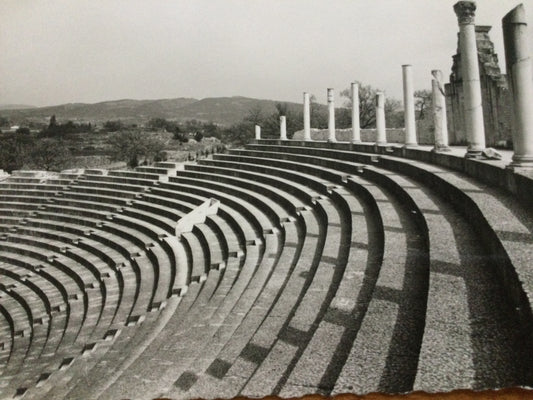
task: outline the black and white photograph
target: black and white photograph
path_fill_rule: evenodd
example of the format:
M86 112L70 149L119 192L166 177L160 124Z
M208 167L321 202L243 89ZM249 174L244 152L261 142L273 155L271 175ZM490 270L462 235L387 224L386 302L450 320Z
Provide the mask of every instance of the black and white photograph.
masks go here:
M321 396L349 395L420 399L460 392L516 400L533 396L533 0L419 0L0 0L0 400L175 400Z

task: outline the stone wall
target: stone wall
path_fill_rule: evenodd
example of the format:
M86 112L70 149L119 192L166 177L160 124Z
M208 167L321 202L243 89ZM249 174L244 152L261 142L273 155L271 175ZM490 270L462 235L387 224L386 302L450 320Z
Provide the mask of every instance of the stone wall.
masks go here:
M476 34L481 87L485 134L487 146L495 146L504 141L510 140L512 132L512 98L508 87L506 75L502 74L499 66L498 55L494 53L494 46L489 36L490 26L476 26ZM460 47L458 42L457 54L452 57L453 61L450 83L445 85L449 138L450 144L466 144L466 138L463 107L463 94Z
M404 143L405 135L403 128L388 128L386 131L387 141L391 143ZM311 136L312 140L325 141L329 138L328 129L311 129ZM376 142L376 129L361 129L361 138L362 142ZM417 130L418 142L420 144L433 144L433 136L432 132L429 132L429 129L425 129L421 135ZM336 129L336 139L339 141L351 141L352 133L352 128L347 129ZM294 133L293 140L303 140L304 136L303 129Z
M389 142L400 143L404 142L404 128L392 128L386 129L387 139ZM328 140L329 134L327 129L311 129L311 136L312 140L324 141ZM361 140L364 142L376 142L376 129L361 129ZM339 141L351 141L352 133L352 128L346 129L336 129L336 139ZM303 140L304 136L303 129L294 133L293 140Z

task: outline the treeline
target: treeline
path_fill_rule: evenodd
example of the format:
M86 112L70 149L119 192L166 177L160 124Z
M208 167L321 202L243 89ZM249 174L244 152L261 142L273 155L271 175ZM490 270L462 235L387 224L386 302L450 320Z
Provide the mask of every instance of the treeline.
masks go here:
M254 137L254 125L261 125L261 134L263 138L278 138L280 130L280 116L286 116L287 135L289 140L295 132L303 129L303 109L297 111L290 109L286 103L277 103L275 112L265 116L259 106L250 109L247 116L240 122L224 130L222 137L225 141L238 145L243 145ZM379 89L359 83L359 100L360 122L361 128L374 128L376 123L375 110L375 96ZM386 98L385 108L387 128L399 128L404 126L404 119L400 101L393 98ZM344 107L336 108L335 113L335 125L337 129L345 129L352 126L351 115L351 98L350 89L345 89L340 93L341 97L345 98ZM328 125L328 112L326 106L317 104L315 96L311 96L311 128L326 129Z
M48 126L40 131L40 135L43 137L55 137L67 134L76 133L81 133L90 132L94 129L91 123L75 123L70 120L64 123L58 123L55 115L52 115L49 122Z
M72 156L70 151L61 138L53 138L49 137L35 138L32 134L24 132L6 132L0 134L0 139L1 143L0 150L0 168L10 173L14 170L20 169L24 167L43 170L60 170L70 161Z

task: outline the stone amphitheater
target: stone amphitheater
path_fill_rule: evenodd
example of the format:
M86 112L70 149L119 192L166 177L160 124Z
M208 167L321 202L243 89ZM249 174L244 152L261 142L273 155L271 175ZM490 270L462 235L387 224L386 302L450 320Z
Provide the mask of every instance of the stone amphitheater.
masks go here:
M524 10L520 5L504 18L507 63L512 83L516 126L513 132L514 152L488 152L484 146L474 67L464 68L465 120L469 136L469 147L448 146L440 72L434 72L435 146L417 146L412 104L411 67L404 66L405 143L388 143L383 114L383 95L378 93L376 141L361 143L358 124L357 85L353 84L353 135L349 141L337 140L334 124L333 92L329 90L330 122L328 141L312 138L309 122L309 96L304 94L304 133L288 141L282 116L280 139L261 139L260 127L256 127L256 139L241 149L184 164L163 162L130 170L76 170L51 173L40 171L15 171L0 181L0 397L34 399L148 399L160 397L178 399L276 395L287 397L316 394L429 391L533 386L533 125L531 63L523 53ZM455 6L463 39L463 63L475 50L474 3L462 1Z

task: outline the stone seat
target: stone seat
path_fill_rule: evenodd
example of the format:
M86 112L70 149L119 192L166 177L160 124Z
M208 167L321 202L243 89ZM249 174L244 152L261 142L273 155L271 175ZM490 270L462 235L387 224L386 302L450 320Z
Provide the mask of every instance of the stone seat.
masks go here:
M130 188L125 188L118 186L119 184L104 185L98 182L89 182L86 186L81 180L79 184L68 186L68 192L69 198L74 193L79 193L86 196L105 196L106 200L110 197L115 197L117 202L120 200L120 204L125 203L130 199L141 198L144 188L137 186L133 186L134 191L128 190Z
M167 304L156 310L147 314L141 320L132 320L126 325L117 325L89 351L82 356L75 357L67 369L51 375L49 379L38 387L30 387L33 393L39 392L39 398L46 399L64 398L69 392L73 394L74 398L85 398L89 395L86 391L92 392L100 385L104 384L111 378L115 368L119 368L127 363L132 354L145 346L146 342L150 342L160 329L158 325L165 319L164 313L172 313L179 302L179 298L176 297ZM78 378L88 373L95 379L90 381Z
M37 182L38 183L22 182L13 182L8 180L0 184L0 189L28 190L35 190L54 191L58 191L63 190L68 185L52 184L47 181L43 183Z
M135 275L134 288L135 288L133 298L127 297L133 306L130 314L143 314L145 310L150 308L151 300L155 294L154 279L154 267L150 258L154 259L151 251L146 254L144 248L140 248L130 241L118 236L116 231L111 230L105 231L95 228L88 229L83 227L70 219L66 218L62 215L56 215L51 213L46 215L46 219L28 219L26 223L30 226L49 228L76 234L83 237L90 232L89 237L120 252L130 262L127 267L131 266Z
M189 168L203 168L207 171L210 165L212 170L217 169L224 171L229 175L235 175L242 178L255 179L259 179L264 183L274 187L278 187L281 191L299 198L302 203L309 204L317 197L321 191L321 187L315 187L316 181L307 182L294 179L294 175L283 176L283 173L277 174L276 178L269 176L266 169L254 162L247 162L252 160L242 159L238 157L231 158L231 156L225 155L228 159L221 159L222 155L218 155L216 159L210 160L201 160L201 164L197 166L192 166Z
M56 279L57 274L50 274L45 271L53 267L47 267L46 263L40 263L44 268L38 272L45 279L44 281L38 276L31 279L40 285L44 282L43 290L46 286L46 281L49 281L61 293L59 297L53 296L54 290L50 291L48 297L51 303L51 309L45 322L51 325L46 333L48 337L41 353L41 357L54 357L58 352L58 348L71 338L81 326L79 307L77 307L76 302L68 302L68 297L67 292L74 287L70 285L65 286ZM11 266L17 266L22 267L22 270L31 270L30 267L36 264L36 260L30 257L5 251L3 251L0 260L9 263L12 271ZM14 364L10 366L8 371L15 371L15 376L19 375L16 372L27 355L27 351L24 351L23 356L19 354L14 360ZM3 379L6 379L9 374L6 369L3 374ZM75 294L74 289L70 293Z
M277 178L274 183L272 178L264 179L266 177L256 174L243 172L243 171L220 166L210 160L202 160L202 164L187 166L186 170L181 172L179 176L186 176L190 175L201 178L211 174L219 182L223 182L231 185L243 187L268 197L277 203L289 213L293 215L305 205L309 205L311 201L305 202L309 195L318 197L318 193L309 193L308 189L305 195L293 195L279 187L286 183ZM203 175L194 175L199 173Z
M30 317L28 313L21 301L7 292L2 291L2 301L0 305L0 309L9 325L10 336L3 339L12 343L11 346L8 360L3 369L1 374L10 376L15 375L23 364L24 359L31 346L31 333L32 327Z
M142 354L131 371L126 371L121 375L116 384L106 392L106 396L113 396L114 390L120 387L120 391L124 396L124 382L131 382L139 371L146 376L153 376L149 371L159 365L159 373L154 385L160 385L160 380L172 383L176 378L176 369L183 370L200 347L205 346L207 340L213 340L219 336L214 336L217 330L225 328L225 317L231 315L243 315L244 309L235 310L234 305L238 302L249 305L242 296L243 291L247 293L257 292L262 286L261 280L257 280L259 275L269 276L269 268L263 261L259 269L256 256L252 258L251 253L261 249L257 246L248 244L243 265L239 258L230 257L225 269L218 271L210 271L195 301L188 299L189 293L183 298L185 303L181 303L177 313L169 322L170 327L165 329L166 335L160 335L149 349ZM266 243L268 254L276 250L278 236L270 234L266 238ZM168 371L173 370L171 375L163 373L161 365L168 365ZM217 284L216 277L212 276L213 272L219 274L223 272L223 276ZM220 216L210 216L216 220ZM269 262L275 261L269 257Z
M104 175L103 176L95 175L89 178L76 180L71 187L97 188L101 190L111 190L116 192L122 196L125 192L134 193L143 193L148 187L148 185L152 185L154 181L148 181L147 179L146 185L141 180L134 180L133 183L131 179Z
M35 199L42 202L42 199L51 197L55 196L59 192L53 190L31 189L14 189L4 188L0 187L0 201L26 201Z
M136 169L135 171L119 170L109 170L107 176L113 176L120 177L138 179L143 181L140 182L149 181L157 181L160 177L160 173L141 171ZM165 170L161 173L166 175L167 171Z
M290 388L292 384L296 387L299 385L319 386L321 377L316 364L318 360L313 361L312 357L305 357L305 352L303 358L297 366L293 376L290 377L284 395L291 395ZM330 325L329 329L323 328L325 330L317 332L310 343L310 348L306 352L310 354L316 351L315 345L319 347L321 342L320 337L323 336L327 337L327 335L332 333L332 329ZM310 366L305 363L315 363L313 368L316 372L315 381L312 381L312 377L306 372ZM299 168L299 170L310 170L320 176L324 176L324 169L322 164L320 169L306 168ZM256 395L261 392L253 392L252 385L249 392L245 392L249 395ZM269 159L265 164L272 165L279 165L273 160ZM337 173L338 177L333 180L339 183L341 180L341 174ZM393 240L391 245L386 248L394 249L395 245ZM326 363L329 361L329 357L323 357ZM343 328L341 327L337 329L341 333ZM350 196L345 195L345 196L349 202ZM407 253L407 249L404 249L403 254ZM327 327L327 323L322 323L323 326ZM296 168L285 168L290 170L297 169ZM300 382L303 378L307 382ZM343 299L341 292L339 298ZM343 279L343 282L347 282L347 279ZM314 340L317 344L313 345ZM329 383L329 384L332 389L331 382ZM389 259L393 260L390 256ZM332 190L338 190L337 188ZM292 393L293 396L296 393Z
M247 189L250 182L242 180L234 184L220 182L223 180L214 174L192 171L184 171L176 178L179 182L191 184L200 181L213 188L247 200L251 204L262 210L263 214L271 221L270 224L277 229L279 229L281 222L292 217L291 213L278 203L277 199L271 199L276 196L273 194L267 195L262 193ZM268 192L269 188L265 186L263 192ZM292 207L286 203L288 207Z
M213 231L210 226L204 223L199 223L194 226L193 231L196 232L204 250L204 255L206 259L206 263L209 267L209 269L215 268L216 269L220 269L225 267L225 262L228 257L227 243L225 242L223 234L222 235L217 231Z
M174 210L177 220L186 214L190 212L207 200L208 198L189 193L181 192L177 186L173 186L169 188L157 187L152 189L151 193L145 195L145 198L150 205L155 204L165 207L170 210ZM225 214L225 218L227 218L233 228L238 230L239 232L243 230L236 221L232 221L230 215L220 209L219 210L219 214ZM220 204L221 208L224 209L224 204Z
M192 384L187 382L194 378L200 381L204 376L205 371L210 369L210 365L218 365L220 352L228 346L233 347L245 341L245 337L253 334L255 325L261 321L262 316L268 309L268 304L264 301L259 301L260 297L274 299L278 290L282 287L285 277L292 266L298 253L299 244L291 242L289 246L284 246L279 258L273 258L276 254L275 249L276 243L271 243L270 239L275 239L275 235L268 235L265 250L265 256L259 268L255 270L248 285L243 287L244 280L239 279L233 286L228 294L221 293L214 296L211 307L216 306L218 301L217 296L224 299L213 317L199 322L205 338L201 341L195 340L193 335L184 333L182 339L188 343L195 342L199 349L194 355L185 345L179 355L184 351L188 354L186 358L187 362L177 364L171 368L173 375L167 377L167 382L157 381L163 387L172 388L171 392L173 397L183 394L189 396L188 390ZM287 232L286 237L298 237L297 226L292 223L285 223ZM176 382L171 382L172 376Z
M8 363L3 364L5 375L15 374L9 383L9 386L16 389L19 385L14 381L19 381L31 374L31 369L34 367L42 368L43 366L39 359L41 353L44 349L49 337L49 329L52 330L50 322L50 305L47 312L45 303L38 293L38 289L33 281L39 283L36 279L26 278L22 281L14 272L12 276L6 272L2 282L8 287L13 283L17 285L14 289L10 289L9 294L14 293L18 299L24 299L31 317L31 329L23 334L31 337L31 342L26 353L23 358L24 363L32 365L32 368L23 367L17 370L15 366ZM14 339L18 341L18 334ZM14 364L18 363L13 358ZM46 301L51 300L45 297ZM8 337L3 336L5 340ZM3 303L6 300L2 299Z
M161 184L162 189L179 192L178 196L182 197L186 194L192 195L201 196L206 200L210 198L217 198L221 203L219 208L219 212L226 212L230 213L241 222L243 222L243 226L252 225L254 231L244 231L245 236L245 241L254 240L262 235L263 230L267 230L272 228L272 223L266 218L262 212L252 205L235 196L229 195L222 192L196 185L189 185L171 182ZM239 218L235 213L228 210L236 210L242 217ZM249 223L244 223L243 218L249 221ZM207 183L209 187L210 182Z
M428 304L426 330L423 340L415 388L423 389L438 383L443 391L455 387L472 387L475 368L464 362L465 353L474 359L478 356L474 348L468 348L464 345L470 342L470 337L476 338L496 331L507 338L501 338L500 345L494 347L490 354L515 354L514 358L520 360L520 356L513 348L509 326L516 326L512 310L472 323L472 318L479 318L464 307L468 302L469 294L473 289L468 269L459 276L450 276L442 273L443 263L439 257L450 258L445 261L447 268L465 263L465 254L484 254L478 250L484 247L483 240L477 239L477 244L470 250L466 250L465 244L456 241L455 237L465 233L454 233L464 230L472 232L473 227L467 219L461 218L452 210L444 204L443 199L452 203L450 196L453 192L448 188L442 190L443 184L435 184L433 180L452 175L457 179L457 174L441 169L432 174L415 169L412 164L433 170L434 166L386 156L378 160L372 159L373 166L365 168L362 173L363 177L390 187L389 179L401 184L417 205L418 215L422 215L429 228L430 248L434 250L430 263L430 282L437 282L430 286ZM486 387L504 385L524 373L520 371L522 360L512 367L502 362L502 368L485 378ZM480 256L480 261L473 264L471 269L482 268L477 274L479 282L478 291L489 290L493 293L502 292L487 273L487 268L483 266L487 257ZM436 369L442 369L442 374L450 377L450 369L457 369L458 363L453 361L454 354L463 359L461 373L456 373L453 381L447 380L450 386L445 386L434 375ZM369 155L360 156L351 152L326 149L323 156L333 157L338 164L340 158L361 161ZM486 199L482 204L492 201L502 195L488 195L485 190L472 190L471 181L463 183L467 193L483 193ZM449 295L454 292L454 307L450 314L441 312L442 299ZM341 379L335 391L339 393L350 389L342 383L352 385L354 375L358 371L352 371L347 380ZM440 351L449 355L445 363L433 354L439 346L447 346ZM446 328L446 319L450 320L449 324L462 326L461 330L456 329L452 332ZM505 299L498 300L496 296L493 304L507 303ZM375 168L374 165L387 166L387 170ZM406 180L405 175L409 175L417 180ZM456 191L452 196L456 198L461 195ZM466 202L462 201L459 209L464 208ZM319 150L313 148L313 153L317 156ZM456 301L458 296L463 296L463 301ZM517 229L523 229L523 225L516 224ZM401 171L404 177L398 175L395 171ZM452 226L447 220L456 221ZM422 184L424 175L427 184ZM452 249L457 249L458 253L452 253ZM498 328L490 325L501 324Z
M161 175L171 175L172 173L176 168L171 166L167 168L168 167L148 166L144 166L140 167L137 167L134 169L140 173L154 174Z
M247 354L257 349L262 351L263 347L252 341L265 340L273 340L287 320L285 316L289 315L306 291L308 287L321 254L321 249L324 242L324 232L319 229L320 223L315 222L318 214L311 210L301 211L302 218L305 222L306 234L301 251L291 255L297 258L291 263L278 263L264 290L259 293L254 293L255 299L243 296L238 307L252 307L244 316L230 318L233 322L232 328L235 332L230 336L224 336L227 343L219 348L217 344L211 345L218 350L215 356L208 357L205 361L201 360L206 356L199 357L201 364L193 369L198 377L197 381L190 387L182 385L174 387L167 393L171 396L176 396L180 394L190 396L201 396L216 387L223 396L230 396L243 387L242 383L236 387L226 384L226 380L232 380L235 384L234 377L244 371L241 366L238 373L234 374L231 370L243 362L247 365L248 372L243 372L249 377L261 362L259 359L250 364ZM283 248L287 249L298 250L291 245ZM243 376L243 382L248 379Z
M31 236L17 231L17 234L10 234L6 241L16 243L22 243L53 252L64 256L70 258L75 262L72 269L66 272L76 274L83 282L87 299L87 307L86 314L92 317L96 317L99 322L102 318L106 320L111 320L116 311L117 304L116 299L107 296L121 292L118 281L116 279L115 270L110 267L108 263L92 253L78 247L72 243L56 240L57 238Z

